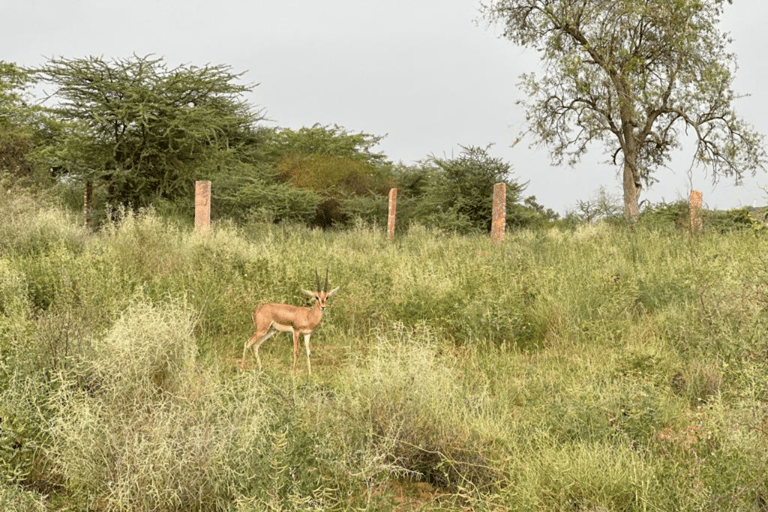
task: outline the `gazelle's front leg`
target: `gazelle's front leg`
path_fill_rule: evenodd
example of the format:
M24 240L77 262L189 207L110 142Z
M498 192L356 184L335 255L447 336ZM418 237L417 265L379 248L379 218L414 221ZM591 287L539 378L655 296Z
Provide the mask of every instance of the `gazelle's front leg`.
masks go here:
M304 335L304 342L307 356L308 374L311 375L310 349L310 339L311 333L308 333Z
M298 355L299 341L299 337L300 333L296 330L292 330L294 350L293 357L293 364L294 374L297 374L297 367L296 367Z

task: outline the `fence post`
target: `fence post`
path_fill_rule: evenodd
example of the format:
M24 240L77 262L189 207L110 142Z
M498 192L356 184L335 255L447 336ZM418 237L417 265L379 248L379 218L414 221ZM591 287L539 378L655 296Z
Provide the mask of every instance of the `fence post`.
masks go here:
M493 207L491 237L492 241L499 243L503 242L505 233L506 209L506 183L498 183L494 185L493 200Z
M210 209L211 203L210 199L211 189L211 181L195 181L195 231L199 233L207 230L210 226Z
M92 213L93 191L93 181L86 181L84 189L84 207L83 211L84 217L84 225L86 228L90 228L92 224Z
M387 238L391 243L394 239L396 216L397 188L393 188L389 192L388 213L387 234Z
M690 230L692 234L697 234L702 230L703 224L701 216L702 200L702 192L691 189L689 202L690 216Z

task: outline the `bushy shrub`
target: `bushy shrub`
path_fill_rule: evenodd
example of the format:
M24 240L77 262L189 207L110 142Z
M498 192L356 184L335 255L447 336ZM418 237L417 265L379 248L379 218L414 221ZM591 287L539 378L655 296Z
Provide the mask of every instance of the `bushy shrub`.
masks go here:
M106 398L115 400L127 408L146 402L158 394L173 393L193 368L197 351L193 335L194 319L191 312L182 305L171 303L152 305L138 303L129 307L121 316L103 339L94 340L92 358L87 364L86 375L94 392Z
M0 487L5 484L20 485L46 493L57 487L59 482L44 451L50 441L47 430L47 424L55 417L56 411L50 404L48 394L50 388L44 377L35 366L24 360L23 350L12 354L6 354L0 366Z
M323 200L320 195L312 191L299 188L287 184L260 182L256 181L243 184L235 189L215 193L214 198L221 207L221 213L242 222L254 221L278 223L283 222L294 222L307 223L314 217L316 207Z
M433 334L428 329L410 330L400 325L396 325L378 334L369 360L357 363L344 394L349 422L346 426L367 433L366 442L370 451L367 470L370 477L401 475L418 480L424 480L445 489L469 488L476 489L491 485L497 476L489 463L491 456L489 440L478 435L471 412L455 362L442 355Z
M707 210L702 211L702 221L705 229L720 233L724 233L735 230L744 230L758 232L765 230L765 222L759 218L760 214L756 210L745 207L725 211Z
M545 437L540 437L529 440L535 449L509 461L508 486L504 486L498 496L492 498L497 506L510 510L590 510L594 511L613 510L636 511L645 510L649 502L654 503L654 493L658 492L656 478L656 467L627 445L595 442L582 442L563 444L555 443Z
M213 371L195 366L194 320L184 306L171 303L153 306L137 304L127 310L104 339L95 341L91 359L84 362L82 378L64 380L54 399L60 410L49 426L49 434L55 441L48 450L73 498L84 506L108 510L219 510L227 508L234 496L253 491L252 476L268 472L270 443L264 443L273 415L267 404L269 393L249 373L224 386ZM258 480L255 487L264 488Z
M28 289L25 277L21 272L14 268L8 260L0 258L0 355L7 356L14 340L20 340L29 326L30 315L32 310L28 295Z
M58 247L62 247L72 251L79 251L87 239L88 232L78 224L70 214L57 208L41 206L37 203L23 204L31 199L27 196L21 198L11 199L10 204L2 205L3 198L0 196L0 215L4 219L0 226L0 238L3 242L0 246L0 254L28 256L43 254Z
M662 203L650 205L643 209L639 218L639 222L648 227L653 228L675 228L683 230L690 229L690 207L687 201L680 200L673 203Z

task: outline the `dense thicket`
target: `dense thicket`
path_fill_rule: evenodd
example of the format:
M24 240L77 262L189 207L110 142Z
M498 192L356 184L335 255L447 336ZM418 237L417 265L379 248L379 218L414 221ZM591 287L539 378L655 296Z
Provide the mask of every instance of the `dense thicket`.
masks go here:
M510 165L491 156L488 149L466 148L455 158L429 158L411 166L396 165L375 149L382 137L351 132L341 127L316 125L295 130L265 126L262 111L248 104L243 97L254 88L239 82L240 76L223 65L168 67L160 57L134 57L109 61L99 58L53 59L37 70L25 70L3 62L0 70L0 169L20 177L36 175L38 183L58 186L73 207L81 207L85 183L93 183L96 218L104 220L118 208L136 209L151 205L164 215L191 218L193 182L201 178L212 181L213 213L217 220L230 219L240 224L252 221L299 222L322 228L353 226L356 221L386 223L386 195L391 187L403 188L403 211L398 226L403 230L412 222L465 232L489 230L487 217L492 201L489 189L494 179L509 183L509 225L531 225L554 216L529 199L523 202L523 186L514 180ZM37 81L50 90L45 109L30 105L24 89Z

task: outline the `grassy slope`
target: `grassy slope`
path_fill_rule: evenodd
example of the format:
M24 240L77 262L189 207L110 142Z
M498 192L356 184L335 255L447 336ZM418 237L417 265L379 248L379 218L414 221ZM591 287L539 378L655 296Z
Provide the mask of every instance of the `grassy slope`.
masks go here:
M760 510L768 494L765 408L768 367L766 241L751 234L689 236L650 230L588 227L572 232L525 232L510 234L503 245L415 228L390 245L379 231L363 227L346 233L309 232L301 228L258 226L243 231L222 225L204 237L167 224L154 215L132 216L96 235L81 231L67 215L20 197L5 196L0 234L0 403L1 505L12 511L37 507L107 510L201 510L328 509L412 507L539 510ZM331 286L341 286L313 340L313 376L292 377L290 337L278 335L263 346L264 373L237 370L244 340L251 334L250 311L260 301L302 302L299 290L313 285L314 267L330 269Z

